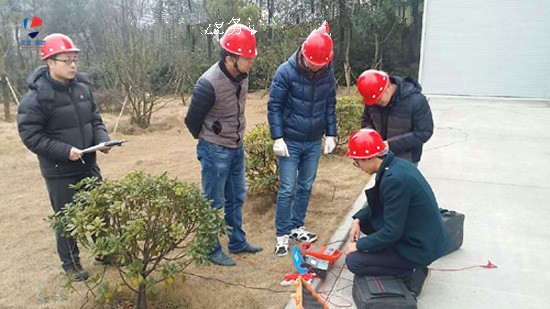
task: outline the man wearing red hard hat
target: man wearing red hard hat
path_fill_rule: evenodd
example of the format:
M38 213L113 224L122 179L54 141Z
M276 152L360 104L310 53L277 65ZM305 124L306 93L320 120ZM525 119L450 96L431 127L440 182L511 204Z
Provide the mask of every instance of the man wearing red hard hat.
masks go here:
M423 144L427 142L433 133L433 121L431 111L426 98L421 92L421 87L415 79L408 77L403 78L390 76L385 72L376 70L367 70L361 74L357 82L357 87L363 98L365 106L362 118L361 127L374 129L380 133L386 144L398 157L405 159L417 165L421 158Z
M275 221L277 242L275 250L277 257L288 254L289 239L304 242L314 242L317 238L316 234L305 229L304 222L312 188L316 175L321 152L322 138L326 135L324 153L331 153L335 147L335 138L337 134L335 104L336 106L336 96L334 72L331 63L333 56L333 43L329 33L328 23L324 22L322 26L311 33L300 48L286 62L279 66L272 81L268 103L268 118L271 136L274 141L273 149L279 160L279 178L280 182L277 200Z
M257 55L255 36L249 28L240 24L234 24L227 29L220 41L222 50L220 62L213 65L200 77L195 86L192 94L191 103L185 118L185 123L193 137L198 138L197 156L201 164L201 176L202 188L207 198L213 200L212 208L219 209L224 208L226 225L231 227L228 248L230 253L239 253L243 252L252 253L260 252L263 248L251 245L245 240L245 233L242 228L242 206L246 197L245 164L243 144L246 123L245 114L245 104L248 91L248 74ZM226 266L232 266L236 263L223 250L218 240L213 246L208 258L214 264Z
M418 296L429 275L428 265L451 250L451 237L443 222L435 196L430 186L420 171L409 162L395 156L387 147L379 133L371 129L362 129L350 135L349 148L346 156L353 158L354 165L370 175L376 174L374 187L366 191L368 205L354 215L348 244L344 251L346 255L346 265L351 272L359 276L394 276L403 278L405 283L414 296ZM361 232L369 236L360 237Z
M62 210L65 204L73 201L74 190L68 187L77 183L84 178L94 176L101 178L95 152L83 154L81 150L100 143L110 141L109 136L101 118L89 87L91 80L88 74L77 72L79 50L68 36L56 33L48 35L44 40L46 45L41 46L41 55L46 64L37 68L27 79L30 90L23 98L19 107L17 117L19 134L25 146L38 156L41 171L46 183L52 207L56 213ZM85 280L89 275L82 267L79 257L79 252L75 239L63 237L61 230L56 231L57 250L65 273L76 281ZM108 153L110 149L106 149L101 152Z

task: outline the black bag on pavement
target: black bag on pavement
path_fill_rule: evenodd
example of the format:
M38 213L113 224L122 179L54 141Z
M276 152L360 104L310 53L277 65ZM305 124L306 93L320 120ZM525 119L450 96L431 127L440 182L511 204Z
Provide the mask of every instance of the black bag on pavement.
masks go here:
M402 279L396 278L392 276L354 276L352 293L354 301L358 309L416 309L417 307L416 300L406 286Z
M440 212L442 216L443 221L449 232L452 240L452 245L451 249L446 253L448 254L460 248L463 243L464 225L465 215L458 212L440 208Z

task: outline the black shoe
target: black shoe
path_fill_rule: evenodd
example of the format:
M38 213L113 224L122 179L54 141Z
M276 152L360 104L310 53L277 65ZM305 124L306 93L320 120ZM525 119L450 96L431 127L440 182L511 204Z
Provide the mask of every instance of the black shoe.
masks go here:
M77 263L70 268L66 270L65 271L66 276L71 278L74 281L83 281L87 279L88 279L89 275L82 267L80 263Z
M414 296L417 297L419 296L428 279L430 275L430 270L426 267L419 268L415 268L412 273L403 278L404 283Z

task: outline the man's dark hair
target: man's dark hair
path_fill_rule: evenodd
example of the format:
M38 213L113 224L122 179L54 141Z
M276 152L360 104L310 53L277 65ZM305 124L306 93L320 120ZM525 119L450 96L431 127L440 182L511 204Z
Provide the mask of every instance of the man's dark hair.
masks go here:
M235 59L239 58L238 57L238 55L232 53L222 48L220 53L221 59L225 62L226 55L227 56L229 56Z

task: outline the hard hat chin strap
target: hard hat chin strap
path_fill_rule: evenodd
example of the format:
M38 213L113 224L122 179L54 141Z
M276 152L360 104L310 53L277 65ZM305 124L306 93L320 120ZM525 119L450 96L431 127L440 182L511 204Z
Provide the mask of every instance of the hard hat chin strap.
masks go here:
M237 58L235 58L231 57L233 61L233 66L239 75L244 74L239 70L237 62L238 60L238 55Z

